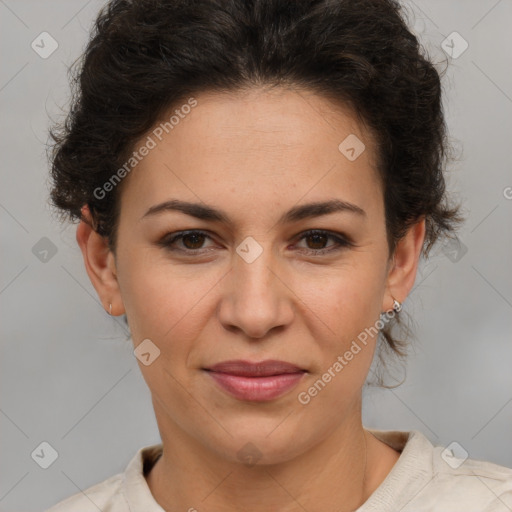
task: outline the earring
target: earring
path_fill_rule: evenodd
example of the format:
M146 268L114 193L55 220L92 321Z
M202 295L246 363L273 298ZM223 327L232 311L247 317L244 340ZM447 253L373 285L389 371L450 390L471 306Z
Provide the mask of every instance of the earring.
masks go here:
M112 305L113 304L109 303L109 315L112 316Z
M400 312L402 308L402 304L397 300L392 297L394 302L393 303L393 311L396 313Z

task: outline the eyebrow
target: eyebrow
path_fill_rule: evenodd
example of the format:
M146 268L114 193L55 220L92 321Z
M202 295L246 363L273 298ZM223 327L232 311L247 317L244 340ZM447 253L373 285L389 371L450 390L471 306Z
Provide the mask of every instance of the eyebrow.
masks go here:
M362 217L366 217L366 212L357 205L337 199L327 201L311 203L295 206L281 216L278 222L282 224L290 223L309 218L340 212L347 212L356 214ZM207 221L214 221L229 224L233 223L227 214L221 210L199 203L194 203L173 199L150 207L139 220L170 211L178 211L199 219Z

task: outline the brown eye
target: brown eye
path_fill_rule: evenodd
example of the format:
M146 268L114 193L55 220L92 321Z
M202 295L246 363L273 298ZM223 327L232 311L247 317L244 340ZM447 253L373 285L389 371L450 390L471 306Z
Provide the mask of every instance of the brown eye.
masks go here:
M324 234L319 234L315 233L306 236L305 239L309 240L312 244L308 244L308 248L314 249L317 250L325 248L325 245L328 241L329 237Z
M212 239L208 234L201 231L184 231L186 232L172 233L165 236L156 244L168 250L175 252L189 253L192 255L211 250L209 247L203 247L206 241Z
M307 254L316 255L320 255L340 250L355 245L345 237L337 233L335 234L327 231L319 230L310 230L312 231L305 232L300 239L300 241L305 241L306 245L306 248L299 246L299 250ZM333 239L334 243L329 246L328 241Z
M188 249L199 249L203 245L205 238L206 238L204 234L199 232L200 233L192 233L183 235L182 238L183 245Z

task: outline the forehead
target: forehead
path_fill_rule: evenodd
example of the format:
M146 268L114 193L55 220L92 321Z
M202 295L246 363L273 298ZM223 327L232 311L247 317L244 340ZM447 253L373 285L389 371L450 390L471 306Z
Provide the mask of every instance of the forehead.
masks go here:
M325 200L327 194L332 195L339 191L347 201L367 203L370 196L381 193L375 168L373 140L349 108L307 91L278 88L271 90L257 89L232 93L207 93L194 96L195 107L182 109L177 104L134 146L135 150L145 144L152 147L125 179L123 186L122 203L128 202L142 215L142 209L176 196L193 200L202 200L211 204L223 194L225 203L226 194L247 199L254 206L256 202L298 200L306 193L308 201ZM348 146L354 146L357 152L363 150L354 160L346 150Z

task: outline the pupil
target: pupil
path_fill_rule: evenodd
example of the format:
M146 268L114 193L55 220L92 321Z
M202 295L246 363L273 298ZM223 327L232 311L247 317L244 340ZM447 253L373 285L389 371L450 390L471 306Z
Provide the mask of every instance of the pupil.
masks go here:
M183 238L183 242L185 246L189 249L193 249L201 247L204 241L204 235L197 233L193 233L195 234L189 234L184 236ZM187 243L187 239L189 242L192 238L192 243ZM196 241L199 239L199 242ZM198 245L194 244L198 243Z
M204 235L195 233L196 234L188 234L183 237L183 242L185 246L189 249L194 249L199 248L203 245L204 241ZM326 240L326 236L321 234L314 234L308 236L308 240L313 241L313 249L318 249L322 248L325 244Z
M326 236L321 234L312 234L314 235L309 235L308 239L313 239L317 241L315 242L312 243L314 244L318 242L321 245L319 246L323 246L325 243ZM324 248L322 247L312 247L315 249ZM320 238L320 242L319 240Z

